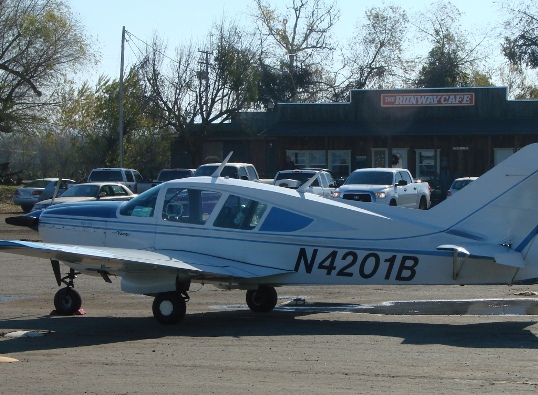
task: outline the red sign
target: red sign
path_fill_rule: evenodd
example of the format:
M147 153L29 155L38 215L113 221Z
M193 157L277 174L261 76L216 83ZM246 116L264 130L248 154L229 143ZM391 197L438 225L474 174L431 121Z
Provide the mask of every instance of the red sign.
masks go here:
M412 94L381 94L381 107L420 106L474 106L474 93L440 93L416 94L410 93Z

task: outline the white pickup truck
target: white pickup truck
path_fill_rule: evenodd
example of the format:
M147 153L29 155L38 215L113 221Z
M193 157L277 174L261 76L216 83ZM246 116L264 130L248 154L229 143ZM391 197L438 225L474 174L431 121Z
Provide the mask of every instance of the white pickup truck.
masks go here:
M342 186L341 186L333 193L332 197L340 199L358 202L372 202L394 206L398 206L410 208L416 208L425 210L430 207L430 191L428 183L413 180L411 174L407 169L395 168L366 168L356 170L350 174Z
M336 183L332 176L328 171L319 169L299 169L295 170L283 170L278 172L275 176L273 183L274 185L297 189L315 175L317 174L317 177L304 191L320 195L318 196L330 197L337 187Z

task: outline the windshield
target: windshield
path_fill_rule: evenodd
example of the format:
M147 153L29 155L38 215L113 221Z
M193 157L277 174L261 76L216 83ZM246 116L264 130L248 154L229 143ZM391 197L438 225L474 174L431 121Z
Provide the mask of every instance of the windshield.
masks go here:
M300 184L302 184L311 178L315 173L316 172L281 172L277 174L275 182L276 181L277 181L285 179L290 179L300 181Z
M123 177L121 171L119 170L105 170L97 171L93 170L88 181L123 181Z
M24 187L29 188L44 188L52 181L48 180L43 180L39 179L41 180L36 180L32 181L24 186Z
M120 214L124 216L151 217L153 217L156 203L159 191L166 184L161 184L148 190L139 195L123 205L120 210Z
M191 176L191 171L189 170L174 170L164 171L164 170L159 173L158 180L163 182L168 181L175 179L179 179L184 178Z
M211 176L215 171L218 167L218 165L203 165L198 168L195 172L194 176ZM236 166L225 166L220 175L221 177L238 178L238 174Z
M77 185L71 187L65 191L62 195L62 197L96 197L99 192L99 186L95 185Z
M393 181L393 175L391 172L375 171L366 171L362 172L358 171L352 173L346 180L344 185L355 184L381 185L391 185Z

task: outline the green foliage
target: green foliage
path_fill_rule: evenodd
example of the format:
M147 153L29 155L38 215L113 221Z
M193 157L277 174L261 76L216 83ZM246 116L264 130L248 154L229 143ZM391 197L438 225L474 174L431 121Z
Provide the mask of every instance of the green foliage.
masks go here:
M81 68L94 57L79 24L64 1L58 0L1 0L0 5L0 34L1 39L0 59L0 132L12 132L26 128L30 128L48 120L44 115L51 106L48 95L67 72L76 68Z
M538 68L538 6L537 1L533 0L525 3L511 4L506 7L507 17L505 24L507 30L507 34L502 45L502 52L506 59L512 64L518 66L527 66L533 69Z

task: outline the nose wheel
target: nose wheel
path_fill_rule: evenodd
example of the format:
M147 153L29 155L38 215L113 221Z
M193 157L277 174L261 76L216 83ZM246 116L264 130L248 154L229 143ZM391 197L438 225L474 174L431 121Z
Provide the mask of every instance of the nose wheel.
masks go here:
M80 310L82 301L79 293L70 287L66 287L61 289L55 294L54 301L54 305L57 313L63 315L72 315L76 313Z
M81 274L70 267L69 273L65 276L61 278L59 261L55 260L51 260L52 265L56 280L59 286L63 283L67 286L61 289L55 294L54 301L54 306L57 313L63 315L72 315L78 312L81 308L82 300L78 292L74 290L74 280L78 274Z

